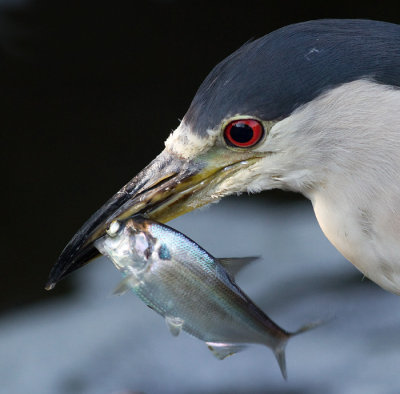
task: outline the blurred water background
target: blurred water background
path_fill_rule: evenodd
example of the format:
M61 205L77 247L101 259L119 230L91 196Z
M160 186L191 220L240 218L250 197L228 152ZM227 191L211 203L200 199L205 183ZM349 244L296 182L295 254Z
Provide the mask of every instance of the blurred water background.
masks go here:
M291 331L310 321L326 319L328 324L290 340L287 350L289 381L284 383L270 349L258 346L222 361L214 359L203 343L184 334L172 339L162 319L131 295L109 297L120 276L104 258L75 273L49 293L43 287L51 266L72 235L95 210L161 151L165 137L178 125L199 85L214 65L250 39L259 37L286 24L317 18L368 18L400 23L397 3L317 1L293 2L288 7L280 1L202 0L95 1L85 0L0 0L0 120L2 172L2 195L0 317L0 393L9 394L161 393L400 393L399 297L388 294L367 280L330 245L319 229L308 201L287 193L270 192L259 196L232 198L200 212L194 212L171 223L217 256L262 255L262 259L239 274L238 283L278 324Z
M291 339L287 347L288 381L284 381L271 351L263 346L255 346L222 361L215 359L204 343L183 333L177 339L171 336L164 321L131 293L119 297L110 295L121 276L104 257L73 275L76 293L61 300L49 298L41 304L5 315L0 320L0 371L1 393L69 394L78 393L102 394L143 392L150 393L371 393L398 393L400 388L400 298L382 290L367 280L331 246L321 233L309 203L275 204L249 197L226 200L203 211L189 214L172 222L173 226L194 239L216 256L261 255L262 259L243 270L238 277L238 283L271 318L286 329L293 330L308 322L319 320L327 321L321 327Z

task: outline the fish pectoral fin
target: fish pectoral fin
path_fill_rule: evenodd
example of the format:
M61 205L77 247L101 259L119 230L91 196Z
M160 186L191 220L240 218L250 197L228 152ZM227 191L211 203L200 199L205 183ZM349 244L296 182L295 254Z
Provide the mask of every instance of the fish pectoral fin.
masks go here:
M213 354L215 357L221 360L225 359L225 358L243 350L246 346L242 344L223 343L215 342L206 342L207 345L209 349Z
M184 322L184 320L178 317L174 317L166 316L165 319L165 321L169 330L173 336L178 336L182 329Z
M113 292L113 295L122 295L124 294L133 287L134 287L137 282L137 279L133 276L135 275L128 275L122 279L116 287Z
M257 259L261 256L249 256L247 257L243 257L235 258L237 257L221 258L217 258L218 263L222 265L226 270L228 273L234 277L241 269Z

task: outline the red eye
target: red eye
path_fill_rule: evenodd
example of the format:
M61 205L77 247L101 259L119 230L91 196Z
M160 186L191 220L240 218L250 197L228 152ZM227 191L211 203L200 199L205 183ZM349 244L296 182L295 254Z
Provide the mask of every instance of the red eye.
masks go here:
M245 148L252 147L260 141L264 134L264 130L262 124L258 120L250 119L241 119L230 122L225 128L224 131L224 137L227 144L231 146L237 147L241 147Z

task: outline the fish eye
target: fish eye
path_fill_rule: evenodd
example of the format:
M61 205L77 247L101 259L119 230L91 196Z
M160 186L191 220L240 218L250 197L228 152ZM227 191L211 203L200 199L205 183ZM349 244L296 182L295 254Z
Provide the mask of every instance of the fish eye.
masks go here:
M264 130L263 126L261 122L255 119L240 119L229 122L224 129L224 137L225 141L228 146L243 148L247 148L252 147L260 141L264 135Z

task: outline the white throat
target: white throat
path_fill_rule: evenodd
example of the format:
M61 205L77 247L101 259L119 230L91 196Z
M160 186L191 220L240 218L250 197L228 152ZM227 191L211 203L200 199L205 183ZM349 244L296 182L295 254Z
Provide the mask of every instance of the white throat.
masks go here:
M289 149L284 154L285 170L278 178L280 183L279 187L301 192L312 201L315 213L322 230L339 251L368 277L387 290L400 294L400 90L365 80L360 80L342 85L295 111L291 116L280 122L271 130L271 142L276 134L276 150L282 142L279 138L290 138Z

